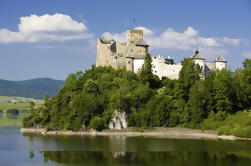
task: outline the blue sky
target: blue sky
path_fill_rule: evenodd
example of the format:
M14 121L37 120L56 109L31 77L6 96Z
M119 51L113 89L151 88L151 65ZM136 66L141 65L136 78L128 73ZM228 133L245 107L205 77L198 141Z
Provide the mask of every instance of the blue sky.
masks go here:
M113 38L121 41L125 40L124 32L128 29L137 27L144 30L144 38L150 45L150 53L154 55L160 55L165 57L170 56L178 63L185 57L190 57L196 48L199 48L200 54L208 60L213 60L220 55L224 56L232 70L242 66L242 61L246 58L251 58L251 1L247 0L219 0L201 1L197 0L157 1L135 1L131 0L123 1L114 0L100 1L96 0L88 1L76 0L72 1L68 0L0 0L0 79L21 80L43 77L48 77L56 79L64 80L68 74L80 70L85 70L95 63L96 57L96 41L98 37ZM134 17L136 21L134 25L133 21Z

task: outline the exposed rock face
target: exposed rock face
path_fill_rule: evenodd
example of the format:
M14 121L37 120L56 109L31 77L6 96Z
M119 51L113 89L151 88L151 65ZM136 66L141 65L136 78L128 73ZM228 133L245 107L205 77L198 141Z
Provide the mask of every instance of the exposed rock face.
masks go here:
M120 130L124 128L127 128L127 116L125 112L118 112L116 109L113 113L113 116L109 124L109 129L118 130Z

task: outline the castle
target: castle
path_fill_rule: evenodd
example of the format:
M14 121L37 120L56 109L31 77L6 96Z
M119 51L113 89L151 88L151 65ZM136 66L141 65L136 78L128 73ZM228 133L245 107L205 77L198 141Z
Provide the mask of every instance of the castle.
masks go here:
M131 29L127 31L127 41L123 43L120 43L112 39L104 39L98 38L97 45L97 53L96 66L110 66L116 69L125 67L129 71L137 73L142 66L144 62L145 57L148 52L149 45L143 40L143 30ZM181 70L182 66L181 64L175 64L173 59L171 59L169 55L168 58L157 56L152 56L153 73L157 75L160 79L163 77L167 77L171 79L178 79L180 70ZM209 61L205 61L205 59L199 55L199 51L197 49L195 53L191 58L193 58L194 62L200 66L202 72L201 77L203 79L213 70L226 68L227 61L220 55L214 62Z

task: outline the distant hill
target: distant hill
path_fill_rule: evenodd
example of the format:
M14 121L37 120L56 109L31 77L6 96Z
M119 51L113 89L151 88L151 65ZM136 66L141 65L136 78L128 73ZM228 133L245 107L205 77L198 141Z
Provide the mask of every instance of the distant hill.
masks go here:
M64 81L51 79L49 78L38 78L36 79L27 80L21 81L12 81L4 80L0 79L0 96L19 96L32 98L39 99L43 99L45 94L46 94L47 92L50 97L55 96L60 89L64 84Z

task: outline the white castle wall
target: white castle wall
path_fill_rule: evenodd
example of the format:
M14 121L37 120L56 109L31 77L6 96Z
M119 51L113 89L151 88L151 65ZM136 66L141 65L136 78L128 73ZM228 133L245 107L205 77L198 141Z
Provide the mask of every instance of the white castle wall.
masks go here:
M152 57L153 73L153 74L157 75L161 80L163 76L164 77L167 77L171 79L178 79L180 70L181 70L182 66L181 64L169 64L165 63L165 59L162 57Z
M226 62L217 61L215 62L216 68L217 69L219 70L226 69Z
M144 63L144 59L135 59L133 60L134 68L134 73L137 73Z

